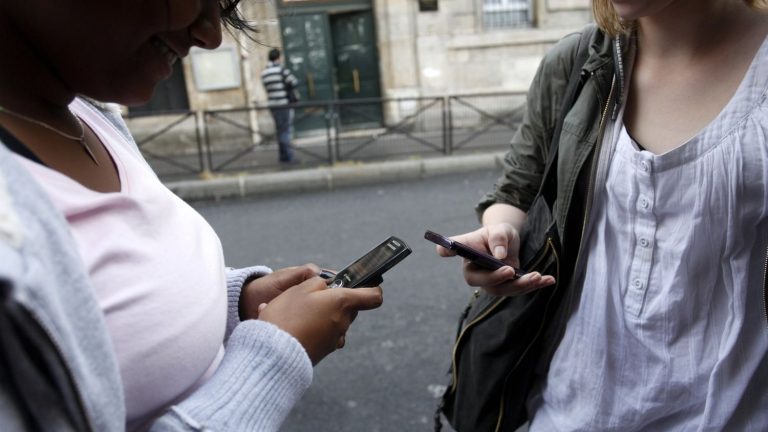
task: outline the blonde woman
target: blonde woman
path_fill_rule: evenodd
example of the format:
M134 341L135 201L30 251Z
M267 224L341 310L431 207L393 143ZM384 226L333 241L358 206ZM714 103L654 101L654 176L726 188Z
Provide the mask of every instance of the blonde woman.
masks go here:
M765 430L768 424L768 316L766 312L766 267L768 248L768 20L764 2L736 0L594 0L594 11L600 30L592 37L589 55L581 72L583 88L567 115L558 144L556 221L561 243L558 280L534 271L515 281L512 266L489 272L465 263L466 282L498 295L511 295L556 284L570 293L559 310L566 326L550 329L553 356L544 355L527 403L530 431ZM508 152L504 176L478 207L482 228L455 238L488 251L512 265L518 266L519 233L540 183L548 147L579 36L566 37L547 54L530 89L527 115Z

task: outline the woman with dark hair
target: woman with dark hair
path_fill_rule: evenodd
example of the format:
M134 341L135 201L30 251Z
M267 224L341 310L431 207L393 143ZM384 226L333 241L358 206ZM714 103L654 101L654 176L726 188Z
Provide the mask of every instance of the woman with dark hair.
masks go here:
M526 116L505 159L505 171L494 189L476 208L483 227L455 239L490 252L511 265L492 272L465 263L464 272L467 283L498 295L511 296L537 289L565 291L557 316L540 334L545 348L526 404L531 431L568 431L765 430L768 425L768 316L766 266L768 255L768 23L765 0L593 0L598 30L590 37L586 62L573 72L580 35L567 36L547 53L529 90ZM565 117L556 147L556 178L550 248L556 274L542 275L518 260L519 234L541 185L556 122ZM581 80L581 90L566 113L559 113L570 76ZM531 271L517 280L512 265ZM438 247L438 253L447 257L451 252Z
M58 0L4 1L0 1L0 44L6 60L0 70L0 426L4 430L276 430L311 381L313 364L344 344L344 335L358 311L378 307L382 301L381 288L329 289L312 264L275 271L259 266L242 269L225 268L221 245L213 230L195 211L165 188L145 163L113 106L101 102L137 104L148 101L157 83L170 75L174 62L187 55L191 47L214 48L221 44L221 21L241 30L249 26L237 15L237 0Z

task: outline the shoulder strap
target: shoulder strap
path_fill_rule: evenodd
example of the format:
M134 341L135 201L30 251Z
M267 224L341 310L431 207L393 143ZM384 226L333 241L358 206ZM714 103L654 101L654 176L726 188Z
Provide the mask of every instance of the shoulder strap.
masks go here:
M582 69L589 55L589 42L597 30L596 26L592 25L585 28L581 33L579 42L577 48L577 53L569 76L568 83L562 102L551 140L543 178L539 192L545 199L550 209L553 207L557 192L557 157L559 145L559 141L565 117L569 112L582 88L584 81L582 74Z
M291 75L291 71L287 68L285 66L281 66L281 68L280 72L282 81L286 89L290 89L293 87L288 79Z

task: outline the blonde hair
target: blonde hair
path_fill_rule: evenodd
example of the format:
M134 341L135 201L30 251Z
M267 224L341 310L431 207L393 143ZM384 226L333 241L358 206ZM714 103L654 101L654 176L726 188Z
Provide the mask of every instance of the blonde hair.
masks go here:
M616 13L611 0L593 0L592 3L593 14L596 22L599 28L609 35L614 37L623 34L629 33L634 26L634 21L622 21ZM757 10L768 11L768 0L742 0L749 6Z

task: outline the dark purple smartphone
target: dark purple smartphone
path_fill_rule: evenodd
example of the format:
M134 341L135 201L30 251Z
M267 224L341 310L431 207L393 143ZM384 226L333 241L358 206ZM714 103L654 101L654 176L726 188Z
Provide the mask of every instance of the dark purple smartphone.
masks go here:
M478 250L429 230L424 233L424 238L449 250L455 251L457 255L470 260L472 263L489 270L496 270L504 266L509 265L484 252ZM525 275L524 271L515 268L515 279Z

